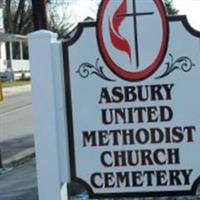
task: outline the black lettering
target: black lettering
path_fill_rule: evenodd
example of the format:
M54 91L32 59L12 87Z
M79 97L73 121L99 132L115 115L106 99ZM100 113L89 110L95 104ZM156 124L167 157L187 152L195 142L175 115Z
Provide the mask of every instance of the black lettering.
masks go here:
M129 172L116 172L117 180L116 181L117 187L121 187L121 185L124 185L126 187L130 187L130 185Z
M151 150L146 150L148 149L144 150L141 150L141 165L153 165L154 164L152 160L151 155L152 154Z
M153 158L156 164L161 165L162 165L166 164L166 160L165 156L166 158L166 153L164 149L158 149L156 150L155 150L153 154ZM161 159L161 158L164 158L162 162Z
M164 135L162 130L158 128L150 128L151 138L151 143L154 144L161 143L164 139Z
M163 86L163 90L164 89L166 93L166 97L165 100L171 100L172 98L172 89L174 86L174 84L164 84Z
M135 92L135 87L124 87L125 98L125 102L133 102L137 100L137 96Z
M182 185L181 180L179 176L180 176L180 172L182 171L176 170L169 170L169 178L170 184L169 182L170 187L172 185Z
M111 99L109 95L109 93L107 89L108 88L102 88L100 96L100 99L98 103L100 104L105 103L111 103Z
M114 160L115 166L114 164L115 168L117 166L126 166L126 152L124 151L116 151L112 152L114 153Z
M111 171L110 173L108 172L109 173L104 173L105 187L106 188L113 188L115 185L114 175Z
M172 107L166 106L160 106L160 121L162 122L171 121L173 117L173 112L171 108Z
M157 122L158 121L158 117L157 112L157 110L158 112L157 107L147 107L147 120L148 118L147 122L151 123L152 122Z
M168 164L180 164L180 155L178 147L177 149L167 149L168 155Z
M83 145L84 147L89 146L97 146L96 137L96 131L89 131L91 132L87 131L83 131L82 133L83 139Z
M103 124L107 125L112 124L113 120L113 114L112 109L102 109L101 112L102 120Z
M148 132L149 131L143 128L140 129L138 129L136 133L134 134L136 134L135 137L136 139L139 144L144 144L148 143L150 137Z
M134 112L136 112L138 117L137 123L138 122L139 123L143 123L144 122L143 113L147 112L146 111L146 108L144 107L136 107L135 109L134 107Z
M166 175L167 175L166 171L156 171L157 186L166 186L168 184L168 180L166 180Z
M113 110L115 114L115 124L124 123L124 124L127 123L126 120L127 116L126 118L126 108L118 108Z
M90 180L91 184L93 187L98 189L103 188L103 183L101 183L102 176L101 173L93 173L91 176Z
M103 131L99 131L98 137L99 135L99 146L107 146L108 145L110 140L109 141L108 134L109 134L106 130L101 130Z
M193 142L194 141L193 138L193 132L196 131L196 127L194 126L187 126L189 127L184 127L184 131L186 131L187 137L187 142Z
M152 182L153 178L152 178L155 174L155 172L153 171L144 171L143 175L144 173L144 177L146 174L147 178L147 186L152 186L153 184L153 180Z
M193 170L189 169L191 170L181 170L182 173L184 178L184 185L190 185L190 176Z
M150 87L151 93L151 101L162 100L164 100L164 98L161 91L162 87L162 85L153 85Z
M149 98L149 89L148 91L149 86L140 86L136 87L138 88L138 98L140 102L143 102L148 100ZM144 90L142 89L145 88Z
M127 156L127 161L129 166L135 166L139 165L139 150L134 150L136 151L128 151L127 154L128 158ZM135 152L135 156L133 155Z
M122 102L124 97L123 98L122 88L120 87L114 87L112 90L112 94L113 94L112 98L112 102L114 103L118 103Z
M103 166L108 167L112 167L113 166L112 157L112 153L110 151L106 151L102 153L100 157L101 162Z
M110 135L112 136L113 140L113 145L119 145L119 144L120 140L119 142L120 138L121 137L118 137L122 135L121 130L110 130Z
M141 180L142 174L142 172L138 171L139 172L132 172L132 186L135 187L141 187L143 185L143 181Z
M123 140L123 145L128 145L135 144L134 133L134 129L130 129L128 130L124 129L123 131L122 129L122 140L123 138L122 142Z
M182 132L182 127L176 127L172 128L172 133L173 139L171 140L175 143L179 143L182 142L184 138L184 134Z

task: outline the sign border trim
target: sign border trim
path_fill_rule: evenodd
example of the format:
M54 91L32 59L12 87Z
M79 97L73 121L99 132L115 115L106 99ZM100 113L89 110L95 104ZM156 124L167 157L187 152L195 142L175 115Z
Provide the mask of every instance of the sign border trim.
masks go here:
M197 188L200 182L200 176L195 180L190 190L180 190L160 192L137 192L117 193L113 194L105 193L94 193L90 186L83 180L76 175L76 161L74 147L74 131L73 116L73 112L71 94L71 82L69 62L69 47L75 43L80 37L85 27L86 28L95 28L97 23L95 22L83 22L79 24L77 30L74 36L70 40L62 42L63 53L64 69L64 79L66 99L65 98L66 104L66 113L68 129L69 147L70 164L71 180L76 182L80 184L88 191L89 197L94 198L102 198L125 197L153 197L176 196L181 196L196 195ZM200 38L200 32L194 29L189 23L186 15L181 15L177 16L167 16L168 23L177 21L181 21L183 25L190 34L196 37Z

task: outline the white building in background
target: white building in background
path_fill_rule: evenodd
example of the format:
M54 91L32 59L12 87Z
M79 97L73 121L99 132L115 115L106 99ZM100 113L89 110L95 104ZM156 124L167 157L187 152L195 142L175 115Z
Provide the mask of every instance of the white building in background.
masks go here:
M4 42L0 40L0 72L4 72L7 68L6 59L6 54L5 47L6 49L5 44Z
M0 9L0 80L10 80L24 78L30 78L30 66L28 58L28 55L25 55L24 51L27 47L27 37L25 36L15 34L11 34L5 33L4 29L3 20L3 11L4 10ZM27 54L28 50L26 50Z
M6 62L6 51L5 42L0 39L0 72L4 72L5 71L7 67ZM0 33L3 33L4 32L3 17L3 10L4 9L0 8Z

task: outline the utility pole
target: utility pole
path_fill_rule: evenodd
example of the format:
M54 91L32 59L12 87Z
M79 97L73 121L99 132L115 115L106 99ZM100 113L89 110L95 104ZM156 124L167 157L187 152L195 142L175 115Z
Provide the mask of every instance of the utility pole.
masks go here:
M32 8L34 28L34 30L47 29L48 29L48 22L47 15L46 0L32 0Z

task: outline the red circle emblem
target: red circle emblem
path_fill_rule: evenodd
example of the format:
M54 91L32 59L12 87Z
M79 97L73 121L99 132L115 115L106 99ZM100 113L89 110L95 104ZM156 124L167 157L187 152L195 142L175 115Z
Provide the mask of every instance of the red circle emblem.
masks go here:
M112 71L121 78L130 81L137 81L145 79L154 73L160 65L166 53L168 44L169 28L164 6L161 0L156 0L142 1L140 0L103 0L99 9L97 27L97 38L100 51L104 60Z

